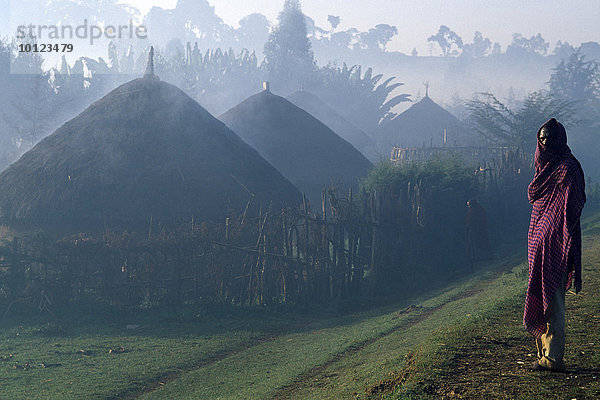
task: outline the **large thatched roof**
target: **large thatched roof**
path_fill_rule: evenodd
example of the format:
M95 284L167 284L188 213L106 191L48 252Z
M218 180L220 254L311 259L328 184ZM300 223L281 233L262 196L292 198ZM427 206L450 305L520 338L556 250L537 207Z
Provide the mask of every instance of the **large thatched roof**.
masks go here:
M443 144L445 129L448 145L471 145L478 140L477 136L464 124L452 114L434 102L430 97L427 96L381 127L378 134L378 146L379 150L386 149L389 153L393 146L409 147L435 146L439 146Z
M310 92L305 90L299 90L286 97L288 100L309 113L326 125L337 134L351 144L371 161L376 161L381 157L375 150L375 142L361 129L350 122L317 96Z
M300 203L300 193L295 187L256 152L221 122L176 87L153 78L144 78L129 82L117 88L43 140L0 175L0 217L4 223L23 223L34 226L51 227L63 225L86 231L105 227L126 227L147 224L149 220L169 222L194 217L198 219L221 219L231 212L242 212L253 192L255 204L262 202L267 206L272 199L274 206Z
M366 176L372 165L363 155L350 144L313 116L284 98L265 90L249 98L220 116L219 118L253 147L303 192L307 193L313 201L320 199L321 190L330 186L332 182L336 182L339 188L358 187L358 178Z

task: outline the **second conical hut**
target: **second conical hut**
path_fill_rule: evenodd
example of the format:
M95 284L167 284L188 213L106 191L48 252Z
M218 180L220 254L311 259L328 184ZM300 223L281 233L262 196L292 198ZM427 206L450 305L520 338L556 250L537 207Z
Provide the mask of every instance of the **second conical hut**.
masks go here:
M372 167L371 162L349 143L343 139L316 118L284 98L273 94L266 83L262 92L252 96L223 114L218 118L254 148L297 187L306 194L314 204L320 202L322 190L332 186L332 181L339 190L346 191L350 188L357 189L359 178L366 176Z
M145 77L123 84L64 125L25 154L0 175L0 219L5 224L36 227L63 232L90 232L110 228L134 230L148 226L149 221L171 223L184 220L220 220L230 215L240 215L251 200L255 208L259 205L278 207L301 204L301 193L271 165L227 127L179 89L156 78L152 72Z

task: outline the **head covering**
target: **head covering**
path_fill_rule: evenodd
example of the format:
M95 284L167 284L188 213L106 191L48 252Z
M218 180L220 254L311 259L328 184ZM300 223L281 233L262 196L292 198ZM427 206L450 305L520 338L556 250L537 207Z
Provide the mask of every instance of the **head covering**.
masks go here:
M559 122L555 118L551 118L538 129L537 134L537 143L534 160L535 170L535 176L528 189L529 200L531 204L541 197L548 188L549 178L558 163L568 158L576 159L572 155L571 151L567 143L567 137L565 127ZM557 136L553 137L553 140L544 145L539 141L540 133L543 128L547 128L556 132Z

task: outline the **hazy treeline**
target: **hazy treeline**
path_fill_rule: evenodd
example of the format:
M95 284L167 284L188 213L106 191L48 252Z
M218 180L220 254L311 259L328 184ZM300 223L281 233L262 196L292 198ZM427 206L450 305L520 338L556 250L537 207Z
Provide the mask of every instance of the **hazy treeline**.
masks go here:
M302 12L298 1L287 0L275 26L257 14L247 17L237 30L227 26L206 2L179 1L173 11L154 7L142 20L150 26L153 19L164 22L154 44L157 45L156 70L160 78L178 86L212 113L218 115L259 90L262 81L269 80L275 93L285 96L296 90L303 89L312 92L373 138L377 136L380 123L393 117L401 107L421 97L407 94L409 87L413 93L425 81L431 81L431 96L440 96L442 104L461 119L480 125L481 115L472 108L476 101L490 104L494 102L510 114L519 114L519 109L527 107L536 92L570 102L570 110L579 115L580 133L574 142L585 150L596 131L593 115L598 115L598 100L600 45L591 41L576 48L565 42L558 43L552 52L549 44L539 35L527 38L515 33L512 43L504 51L478 31L471 42L459 37L450 27L443 26L429 37L431 44L440 48L444 57L410 56L386 51L386 45L396 33L395 26L380 25L366 32L351 29L347 32L338 32L339 17L329 16L330 29L319 28ZM64 57L61 66L47 70L38 54L16 53L18 41L5 39L0 46L0 84L7 94L1 100L0 140L3 144L0 165L5 166L88 104L123 82L143 74L150 42L110 42L102 44L108 57L96 58L84 57L71 64ZM116 23L132 15L142 18L137 12L113 1L98 5L58 1L42 18L53 20L68 11L72 18L95 15L94 19L100 22L102 14ZM9 75L11 65L32 75ZM501 86L490 84L487 80L491 75L502 80ZM545 108L542 103L536 112L547 114L558 107ZM447 84L460 89L456 91L442 88ZM184 17L190 20L189 24L183 24Z
M472 38L461 37L449 26L442 25L427 38L430 44L429 52L418 53L415 48L410 54L390 51L388 45L391 40L397 40L398 28L393 24L378 24L364 31L353 27L343 30L339 28L342 21L340 16L328 15L328 26L321 27L307 14L301 19L290 19L290 23L303 25L316 60L322 66L332 62L340 66L343 62L368 66L387 76L398 76L405 82L410 93L417 96L423 81L431 81L433 93L448 104L453 96L468 97L475 91L492 91L502 98L513 94L523 98L529 91L541 89L547 81L551 68L562 59L568 57L576 48L564 40L549 44L539 33L528 38L515 31L511 42L504 48L485 32L475 32ZM39 0L29 0L13 6L13 12L18 11L26 15L28 20L43 22L48 25L57 24L78 24L86 18L92 23L128 24L131 19L148 27L149 35L146 41L123 40L117 43L119 54L133 51L137 55L151 44L164 49L168 57L184 51L187 42L197 43L201 49L233 49L236 53L244 49L255 52L260 62L267 53L264 48L271 32L277 29L282 21L269 21L263 14L253 13L240 19L237 29L225 23L208 1L179 0L172 10L153 6L145 16L136 9L113 0L100 2L86 1L76 2L61 0L48 5ZM581 44L580 50L590 59L600 59L600 44L593 42ZM104 56L108 41L98 41L98 54L89 54L90 57ZM299 8L299 1L287 0L284 8Z

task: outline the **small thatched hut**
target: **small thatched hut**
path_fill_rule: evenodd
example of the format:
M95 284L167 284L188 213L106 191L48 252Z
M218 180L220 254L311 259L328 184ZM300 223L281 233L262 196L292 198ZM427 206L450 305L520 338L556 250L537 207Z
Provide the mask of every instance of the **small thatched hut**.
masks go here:
M311 199L313 203L320 202L320 194L323 189L331 186L332 182L341 190L346 191L349 187L357 188L359 178L367 175L372 166L371 162L349 143L313 116L284 98L271 93L267 85L265 90L252 96L223 114L219 118L245 141L256 149L259 153Z
M300 204L300 192L271 165L227 127L179 89L149 75L120 86L43 140L0 175L0 221L6 224L74 231L97 231L105 228L134 229L148 225L149 221L169 223L195 218L199 220L224 218L231 213L242 213L249 200L268 206L272 201L274 207Z
M407 147L440 146L444 145L453 146L466 146L479 144L479 137L456 117L433 101L430 97L426 96L396 117L381 126L378 133L378 150L389 155L394 146Z

